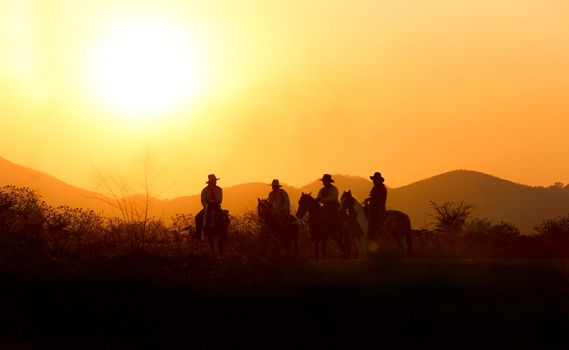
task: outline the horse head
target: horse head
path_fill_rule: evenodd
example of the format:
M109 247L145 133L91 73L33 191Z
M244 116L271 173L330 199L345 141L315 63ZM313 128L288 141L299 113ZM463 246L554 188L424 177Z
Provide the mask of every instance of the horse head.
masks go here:
M303 217L308 212L310 212L316 203L316 201L311 195L311 193L302 193L300 199L299 198L299 203L296 215L299 219Z
M341 194L340 206L340 210L341 212L345 212L352 213L354 210L355 204L355 200L351 192L351 190L348 191L344 191L342 195Z
M272 212L273 208L272 204L266 199L262 199L258 198L257 212L260 217L264 217Z

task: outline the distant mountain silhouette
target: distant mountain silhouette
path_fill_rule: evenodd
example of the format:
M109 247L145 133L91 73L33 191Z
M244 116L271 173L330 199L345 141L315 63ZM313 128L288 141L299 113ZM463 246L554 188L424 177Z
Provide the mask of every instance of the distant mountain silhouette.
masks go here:
M532 187L519 184L475 171L463 170L456 170L413 183L409 185L390 190L388 196L388 207L402 210L409 214L413 222L413 227L420 227L434 220L425 213L431 212L429 200L440 204L445 201L456 202L463 202L475 206L473 217L487 218L493 221L505 221L515 224L524 233L533 233L533 227L545 219L569 214L569 187Z
M68 184L48 174L18 165L0 157L0 186L9 185L14 185L20 187L27 187L38 192L48 204L54 206L67 205L73 207L89 208L98 211L108 209L108 205L103 201L95 198L106 198L103 194L85 190Z
M388 208L404 211L411 217L413 227L421 228L435 220L427 214L432 212L429 201L440 203L445 201L456 202L464 202L475 206L472 216L490 219L496 222L503 220L515 224L523 233L533 233L533 227L544 219L569 215L569 186L533 187L519 184L475 171L463 170L456 170L426 179L401 187L388 189ZM28 187L38 191L48 203L55 206L63 205L109 211L109 206L104 202L95 198L108 198L100 194L69 185L47 174L14 164L0 157L0 186L8 184ZM271 189L268 183L255 182L224 188L224 207L236 215L256 209L257 198L266 198ZM149 214L167 220L179 213L197 213L201 207L199 193L167 200L153 199ZM372 184L369 179L360 177L334 174L333 177L340 192L350 189L360 201L367 197ZM301 192L316 194L322 183L316 180L298 189L284 184L284 188L289 193L293 210L296 208ZM131 199L135 202L143 202L139 195Z

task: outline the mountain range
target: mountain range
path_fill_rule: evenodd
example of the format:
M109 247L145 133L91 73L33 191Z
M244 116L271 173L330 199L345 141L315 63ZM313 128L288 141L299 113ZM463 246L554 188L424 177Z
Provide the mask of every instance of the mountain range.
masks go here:
M524 185L479 172L468 170L455 170L396 188L388 188L388 208L403 211L410 216L414 228L428 227L434 220L429 214L434 214L430 201L440 204L444 202L463 202L474 207L472 216L489 219L494 222L504 221L514 224L524 233L531 234L534 227L545 219L569 215L569 186L558 185L547 187L535 187ZM0 186L11 185L30 188L37 191L47 203L53 206L65 205L92 209L106 214L114 213L108 203L116 203L115 199L107 195L75 187L47 174L15 164L0 157ZM266 198L270 189L269 184L256 182L243 184L224 188L224 207L234 214L255 210L257 198ZM198 194L166 200L151 198L150 215L168 220L178 213L197 213L201 206ZM333 177L340 192L350 189L355 196L361 200L367 197L372 185L371 180L360 177L335 174ZM316 194L322 183L316 180L300 188L284 185L284 189L288 192L294 209L302 192ZM138 195L125 199L141 205L143 196Z

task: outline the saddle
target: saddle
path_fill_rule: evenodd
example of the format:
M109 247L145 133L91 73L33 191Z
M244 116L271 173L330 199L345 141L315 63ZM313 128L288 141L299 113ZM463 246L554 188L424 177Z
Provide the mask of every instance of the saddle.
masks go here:
M212 203L208 205L206 212L204 216L204 227L210 227L219 225L224 224L229 221L229 211L222 209L219 203Z

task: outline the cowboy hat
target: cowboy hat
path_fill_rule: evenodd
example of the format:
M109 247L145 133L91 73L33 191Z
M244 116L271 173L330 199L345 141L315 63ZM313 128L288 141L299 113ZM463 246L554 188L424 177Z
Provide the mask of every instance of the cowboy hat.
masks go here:
M217 182L215 181L220 180L220 178L215 178L217 177L213 174L209 174L208 177L208 181L205 183Z
M385 179L382 176L380 172L375 172L373 176L370 176L370 178L373 182L373 180L378 180L382 182L384 182Z
M275 187L274 186L282 187L282 184L281 186L278 179L273 179L271 185L271 186Z
M318 180L325 182L325 181L333 183L334 182L336 182L331 178L333 177L329 174L324 174L322 178Z

